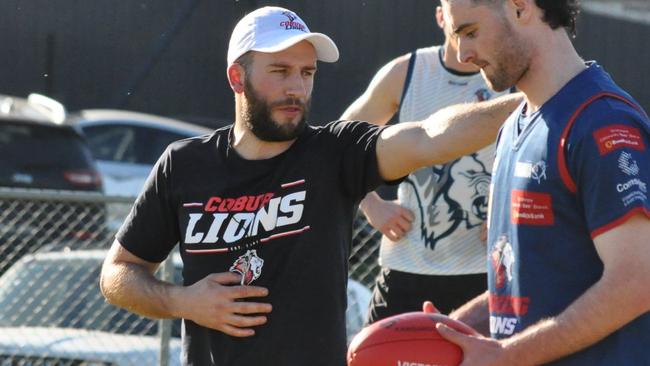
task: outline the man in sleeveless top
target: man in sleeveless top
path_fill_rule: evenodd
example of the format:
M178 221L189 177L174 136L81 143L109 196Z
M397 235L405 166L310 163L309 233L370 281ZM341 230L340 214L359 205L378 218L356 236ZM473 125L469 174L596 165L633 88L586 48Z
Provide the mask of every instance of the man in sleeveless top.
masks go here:
M459 43L459 60L477 65L493 90L506 90L514 85L525 94L525 100L506 122L499 135L493 173L488 226L488 291L453 313L452 317L470 324L491 337L464 335L439 325L441 335L461 346L464 352L463 365L650 365L650 191L650 122L644 110L595 62L584 62L573 47L569 34L574 33L577 3L571 0L445 0L443 5Z
M108 301L145 316L159 318L183 318L182 361L183 365L217 366L291 365L345 366L346 344L345 321L347 270L353 220L358 202L381 182L397 180L421 166L444 162L490 143L504 119L518 103L518 98L507 97L466 108L451 108L427 121L384 128L364 122L337 121L317 128L306 123L318 60L334 63L339 53L332 39L320 33L313 33L294 11L277 7L264 7L251 12L237 23L230 39L226 72L235 100L235 122L210 134L173 142L158 160L107 256L102 269L101 288ZM183 261L183 287L158 280L152 274L177 244ZM463 132L469 128L480 131L482 135L468 135Z
M448 163L424 168L412 173L399 185L397 202L384 200L375 192L369 193L360 205L369 222L384 235L381 243L379 260L381 271L376 282L368 317L368 323L399 313L419 310L424 300L432 300L440 312L447 313L485 291L487 287L485 238L481 239L481 232L487 216L487 200L494 150L492 145ZM394 59L379 70L364 93L341 115L344 120L366 120L379 125L387 124L396 113L398 122L420 120L442 108L456 103L483 101L500 94L490 91L475 65L460 63L457 59L457 46L439 5L434 16L445 35L444 45L422 48Z

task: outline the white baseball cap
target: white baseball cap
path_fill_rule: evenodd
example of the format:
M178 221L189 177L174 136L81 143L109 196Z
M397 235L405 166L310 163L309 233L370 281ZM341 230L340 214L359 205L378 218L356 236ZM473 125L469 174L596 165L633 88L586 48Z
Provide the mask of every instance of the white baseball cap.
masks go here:
M241 56L249 51L256 51L269 53L278 52L288 48L303 40L307 40L314 46L318 60L326 62L334 62L338 60L339 56L338 48L331 38L321 33L312 33L302 19L294 12L284 8L267 6L256 10L248 14L239 21L235 27L230 39L227 58L228 65L232 64Z

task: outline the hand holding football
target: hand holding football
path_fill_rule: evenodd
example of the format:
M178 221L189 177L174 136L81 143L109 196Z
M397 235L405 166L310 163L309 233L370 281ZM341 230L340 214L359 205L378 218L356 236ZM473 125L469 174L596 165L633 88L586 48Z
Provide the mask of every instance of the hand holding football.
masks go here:
M440 322L458 331L468 334L478 334L475 330L463 323L452 319L442 314L419 312L411 312L393 316L379 321L365 328L353 338L348 350L347 361L349 366L458 366L462 361L463 357L461 348L441 337L436 328L436 324Z

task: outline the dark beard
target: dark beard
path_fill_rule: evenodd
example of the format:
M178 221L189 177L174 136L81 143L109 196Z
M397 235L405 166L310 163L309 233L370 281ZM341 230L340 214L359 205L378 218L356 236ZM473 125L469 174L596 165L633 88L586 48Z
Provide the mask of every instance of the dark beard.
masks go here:
M500 92L510 89L518 83L528 71L529 65L530 51L526 46L526 42L519 38L508 23L504 21L500 33L499 38L504 39L509 39L509 42L504 42L500 44L499 48L495 54L499 55L499 59L495 60L495 64L493 66L495 70L491 77L486 77L489 87L495 91Z
M245 124L258 139L269 142L280 142L294 140L303 132L306 126L306 119L310 109L311 99L309 99L304 103L298 99L294 98L289 98L271 103L260 97L248 80L244 80L244 94L247 100L243 113L243 120ZM303 112L302 117L295 125L289 123L284 125L273 120L271 113L272 108L276 106L286 106L289 105L294 105L302 107Z

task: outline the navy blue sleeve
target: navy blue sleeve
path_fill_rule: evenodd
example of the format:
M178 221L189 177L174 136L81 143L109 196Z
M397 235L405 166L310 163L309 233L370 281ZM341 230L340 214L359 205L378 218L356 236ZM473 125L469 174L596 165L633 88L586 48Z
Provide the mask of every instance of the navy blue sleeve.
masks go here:
M622 102L608 99L597 101L581 115L569 137L570 151L568 155L568 164L571 174L575 179L579 198L584 210L584 214L592 239L597 236L621 224L634 214L641 213L650 217L650 200L648 196L648 187L650 183L650 124L645 115Z
M171 189L172 149L168 148L159 159L153 168L139 196L136 200L129 214L117 234L116 239L130 252L144 260L158 263L164 260L179 240L178 221L171 198Z

